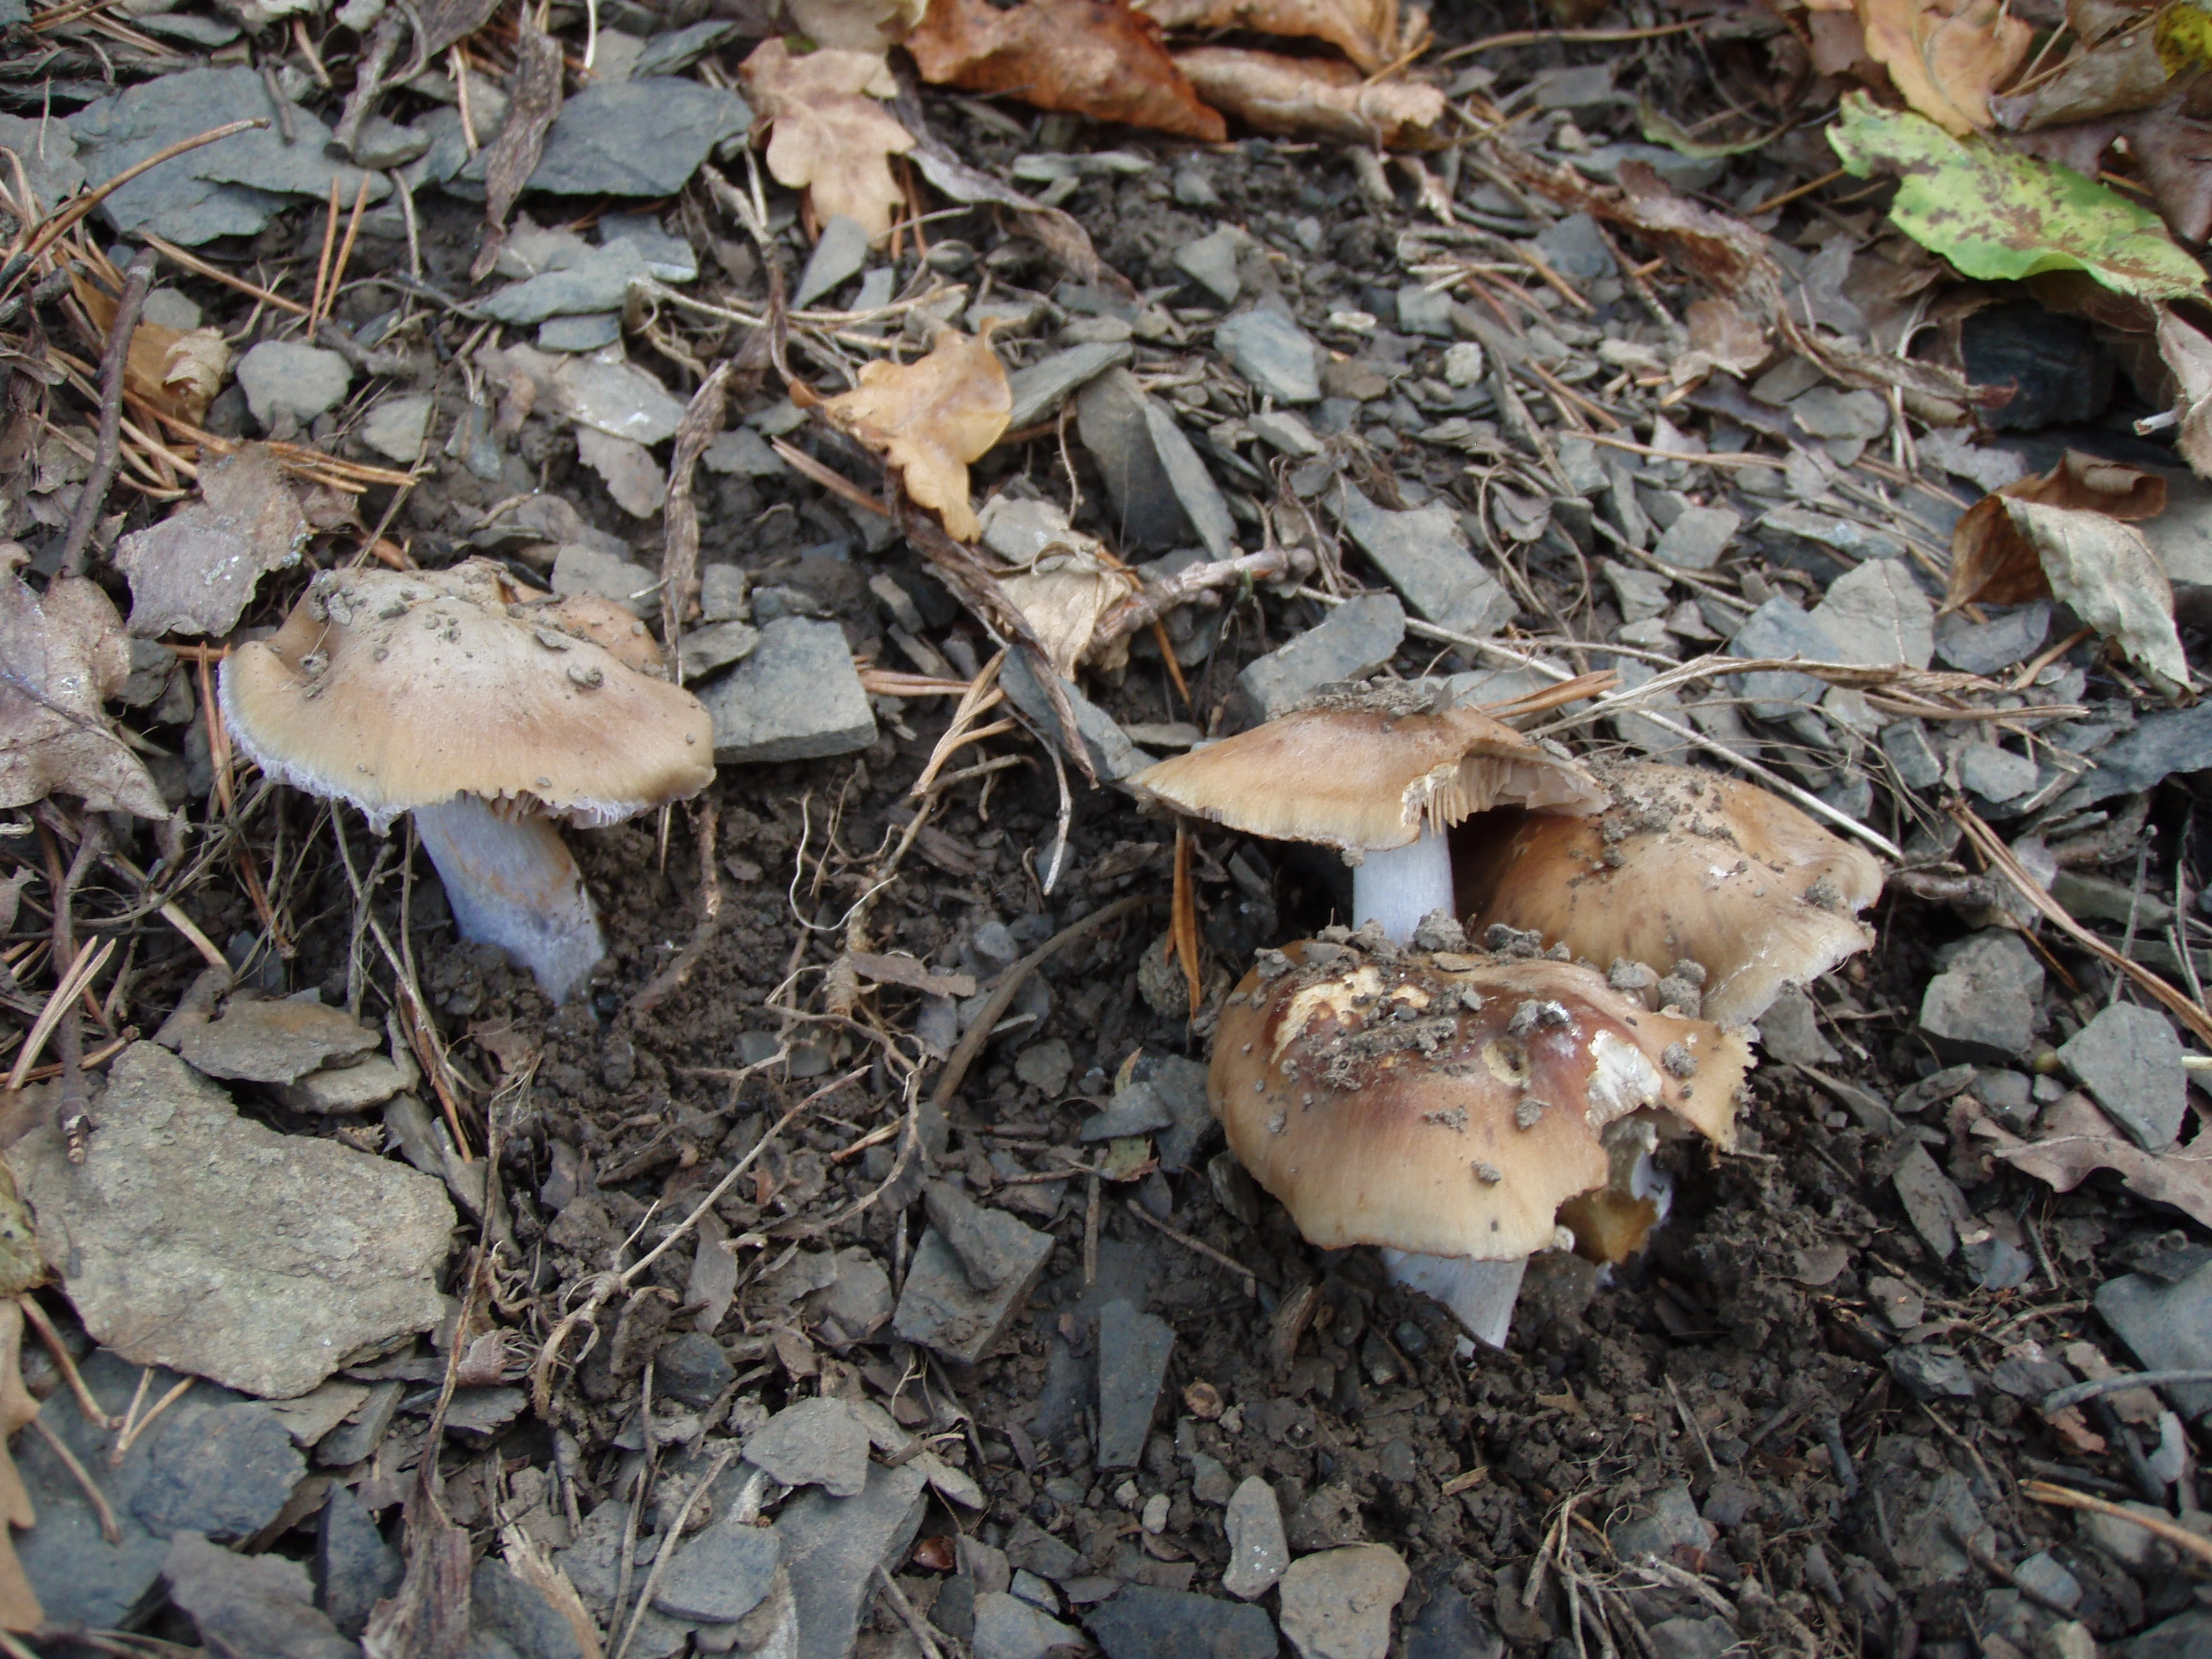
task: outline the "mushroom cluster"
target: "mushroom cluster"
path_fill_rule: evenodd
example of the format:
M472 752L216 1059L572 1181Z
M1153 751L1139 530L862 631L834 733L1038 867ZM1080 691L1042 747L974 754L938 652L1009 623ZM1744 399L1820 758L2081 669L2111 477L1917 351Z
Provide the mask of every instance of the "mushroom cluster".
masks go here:
M1209 1079L1209 1101L1238 1160L1288 1210L1305 1237L1322 1247L1381 1246L1395 1277L1444 1299L1473 1334L1502 1344L1527 1256L1562 1243L1613 1260L1639 1247L1660 1206L1649 1155L1659 1138L1698 1133L1723 1148L1733 1144L1736 1097L1751 1058L1743 1036L1701 1019L1647 1010L1610 988L1602 975L1570 963L1455 951L1419 952L1398 949L1372 930L1328 929L1317 939L1264 952L1223 1009ZM1591 1194L1582 1231L1561 1238L1562 1207Z
M575 994L605 951L596 915L577 866L551 821L601 827L698 793L714 778L712 720L696 698L665 680L654 642L634 617L604 601L534 594L489 561L473 559L444 572L350 570L320 573L276 633L235 649L221 668L220 705L234 743L270 775L308 793L355 805L380 834L409 811L440 875L461 935L507 950L556 1002Z
M1307 705L1256 727L1152 766L1130 781L1140 796L1250 834L1331 847L1354 866L1353 926L1377 922L1390 940L1409 942L1422 917L1453 903L1453 872L1446 831L1473 815L1510 805L1540 816L1601 811L1611 798L1583 767L1474 708L1453 706L1443 687L1389 683L1328 687Z
M1626 989L1646 979L1675 982L1657 1000L1693 1008L1724 1026L1756 1021L1786 985L1808 983L1873 943L1856 914L1880 896L1883 872L1871 854L1826 832L1788 803L1753 786L1692 768L1633 762L1598 767L1609 800L1595 817L1502 811L1466 823L1451 837L1458 911L1477 938L1501 926L1610 969Z

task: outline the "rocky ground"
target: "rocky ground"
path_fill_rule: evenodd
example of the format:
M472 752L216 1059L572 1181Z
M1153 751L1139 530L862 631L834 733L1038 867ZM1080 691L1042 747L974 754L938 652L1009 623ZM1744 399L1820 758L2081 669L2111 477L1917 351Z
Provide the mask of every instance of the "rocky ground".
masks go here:
M336 162L320 147L344 100L265 17L132 4L125 33L29 23L0 3L9 34L0 135L43 203L283 94L293 141L110 205L86 256L168 243L143 315L181 339L212 327L238 356L198 424L212 441L270 440L301 531L221 624L146 625L149 530L189 486L142 444L94 536L91 574L133 618L120 709L169 821L55 802L10 815L7 1006L27 1029L49 1000L56 902L115 958L82 1009L93 1127L72 1162L60 1081L10 1079L8 1158L52 1278L26 1294L82 1378L26 1334L14 1541L53 1654L386 1655L864 1655L1356 1659L1717 1659L1723 1654L2172 1659L2212 1652L2198 1456L2212 1409L2212 1204L2197 823L2212 718L2081 593L1939 612L1964 509L2078 449L2156 480L2165 508L2136 526L2170 580L2183 647L2212 585L2212 493L2130 422L2152 410L2106 337L2013 290L1946 326L1937 366L2019 390L1977 437L1934 392L1878 391L1838 365L1897 348L1901 315L1940 273L1902 250L1857 179L1796 191L1830 167L1810 132L1724 160L1647 144L1638 101L1752 94L1758 34L1692 46L1634 7L1623 40L1448 50L1524 22L1470 7L1441 18L1435 77L1484 136L1407 167L1336 142L1185 143L909 85L901 118L1024 205L950 209L887 249L749 169L730 69L760 31L737 19L600 8L593 78L575 80L495 267L476 280L483 163L463 123L503 118L516 31L477 36L475 56L407 81ZM1187 825L1201 1009L1165 951L1178 832L1121 781L1338 680L1444 678L1461 701L1499 702L1607 668L1622 688L1527 720L1587 757L1632 752L1753 776L1883 856L1874 948L1767 1012L1735 1151L1673 1146L1674 1212L1626 1267L1536 1257L1506 1348L1480 1348L1364 1250L1318 1251L1224 1151L1204 1097L1212 1024L1254 955L1345 918L1348 872L1308 848ZM463 943L428 862L244 762L210 712L214 657L276 624L316 568L495 559L517 580L657 613L689 514L700 576L683 659L714 722L715 783L684 808L570 834L611 945L585 995L556 1008L495 949ZM1009 434L972 472L1000 578L1055 538L1081 555L1070 740L1035 655L1000 652L959 571L884 518L876 465L788 393L987 319L1013 386ZM6 524L38 576L52 575L97 443L96 374L54 290L11 357ZM1739 308L1631 211L1589 209L1638 164L1747 228L1802 332ZM706 369L732 357L725 411L683 458ZM1094 264L1028 235L1042 201L1088 234ZM2118 1372L2197 1370L2197 1379L2051 1400ZM1113 638L1118 562L1158 600ZM1821 665L1729 672L1704 653Z

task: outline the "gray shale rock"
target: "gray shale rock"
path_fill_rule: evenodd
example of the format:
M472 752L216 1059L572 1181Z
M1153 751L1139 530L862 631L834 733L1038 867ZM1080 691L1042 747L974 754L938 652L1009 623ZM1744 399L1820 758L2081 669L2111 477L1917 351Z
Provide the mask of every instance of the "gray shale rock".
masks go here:
M1405 639L1406 615L1396 597L1387 592L1361 595L1331 609L1317 624L1297 634L1284 645L1249 663L1237 678L1238 694L1257 720L1273 719L1324 684L1362 678L1388 662Z
M1260 1607L1194 1594L1133 1585L1088 1610L1084 1622L1109 1659L1277 1659L1279 1645L1273 1625Z
M1278 1496L1267 1481L1257 1475L1247 1478L1230 1497L1223 1520L1231 1558L1221 1579L1224 1589L1242 1601L1253 1601L1273 1587L1290 1567L1290 1553Z
M278 1134L240 1117L227 1094L154 1043L137 1042L115 1060L100 1106L101 1127L83 1164L70 1164L53 1127L37 1129L15 1146L11 1158L48 1260L63 1264L63 1284L88 1331L137 1364L173 1365L258 1395L288 1399L319 1385L354 1353L436 1325L447 1312L434 1277L447 1259L454 1213L439 1184L404 1166L326 1140Z
M771 763L843 755L867 747L876 738L874 717L840 626L835 623L787 616L767 623L753 653L723 677L701 684L697 693L714 720L715 761L723 765Z
M1024 1298L1054 1248L1052 1236L1030 1229L1009 1215L993 1211L993 1229L1008 1241L1008 1249L1024 1265L989 1291L977 1291L957 1253L934 1224L926 1231L916 1251L896 1310L891 1330L902 1340L919 1343L958 1363L971 1364L987 1352Z
M2106 1007L2057 1051L2062 1062L2120 1127L2147 1152L2161 1152L2172 1146L2187 1114L2186 1077L2182 1048L2168 1018L2158 1011L2123 1002Z
M874 1571L879 1565L888 1569L902 1558L919 1528L925 1506L925 1475L911 1464L893 1469L871 1464L865 1490L855 1497L839 1498L808 1490L786 1508L775 1523L798 1614L797 1659L848 1659L861 1613L875 1593Z
M1105 1303L1099 1314L1098 1356L1099 1416L1097 1465L1103 1469L1135 1467L1142 1455L1174 1342L1174 1330L1165 1321L1140 1311L1125 1298Z
M869 1441L866 1427L848 1401L821 1396L799 1401L775 1413L763 1427L744 1439L744 1459L790 1488L817 1483L835 1498L859 1496L867 1481Z
M1942 1059L2002 1063L2024 1056L2033 1034L2045 981L2044 970L2025 942L2010 931L1989 931L1966 939L1926 988L1919 1018L1920 1027Z

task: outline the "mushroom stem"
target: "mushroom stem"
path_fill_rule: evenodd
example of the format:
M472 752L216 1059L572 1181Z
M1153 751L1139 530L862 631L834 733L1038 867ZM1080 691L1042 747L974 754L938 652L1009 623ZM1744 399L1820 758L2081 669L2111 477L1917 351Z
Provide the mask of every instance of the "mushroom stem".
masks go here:
M1504 1348L1527 1264L1527 1257L1496 1260L1417 1255L1384 1248L1380 1253L1394 1280L1443 1302L1472 1337L1493 1348Z
M480 797L464 793L437 805L417 809L414 816L420 838L440 873L459 933L467 939L497 945L534 974L544 993L556 1003L566 1001L579 991L605 951L592 902L574 860L551 823L536 812L504 818Z
M1425 827L1415 841L1401 848L1368 851L1353 872L1353 926L1379 921L1386 936L1396 944L1409 944L1421 919L1433 910L1453 908L1454 896L1449 843L1444 835Z

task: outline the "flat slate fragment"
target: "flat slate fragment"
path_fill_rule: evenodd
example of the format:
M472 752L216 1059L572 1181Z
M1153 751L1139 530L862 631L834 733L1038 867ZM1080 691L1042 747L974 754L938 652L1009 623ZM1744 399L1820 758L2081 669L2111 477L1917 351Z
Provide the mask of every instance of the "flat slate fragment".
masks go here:
M684 77L651 76L640 80L596 82L565 102L549 131L542 156L527 187L557 194L657 198L679 193L714 148L744 134L752 122L750 108L739 95Z
M869 1463L868 1431L850 1403L841 1399L820 1397L799 1401L776 1413L763 1427L744 1439L744 1459L789 1488L817 1483L834 1498L857 1496L865 1487Z
M378 1047L383 1034L359 1022L343 1010L325 1007L312 990L292 998L263 1002L234 996L221 1019L185 1030L178 1050L196 1069L211 1077L274 1085L292 1083L333 1060L342 1062Z
M889 1568L902 1558L919 1528L925 1506L926 1478L919 1468L870 1466L866 1490L853 1498L836 1498L810 1489L786 1507L775 1524L798 1611L797 1659L847 1659L854 1643L860 1614L875 1592L874 1571L879 1565Z
M725 1516L680 1546L663 1575L654 1596L655 1608L672 1618L726 1623L744 1618L769 1595L781 1557L781 1538L775 1529L740 1523Z
M441 1184L398 1163L368 1156L328 1139L279 1134L240 1116L227 1093L159 1046L138 1042L112 1062L96 1135L83 1164L70 1164L55 1128L41 1127L16 1144L9 1160L37 1221L41 1250L62 1267L64 1288L92 1335L139 1364L171 1365L264 1397L290 1398L319 1385L357 1351L435 1326L447 1310L433 1277L445 1264L454 1215Z
M1104 1304L1099 1314L1098 1362L1099 1417L1097 1464L1102 1469L1135 1467L1142 1455L1174 1342L1174 1328L1159 1317L1141 1312L1127 1299L1117 1298Z
M1194 1594L1133 1585L1089 1610L1084 1622L1109 1659L1276 1659L1279 1646L1274 1626L1260 1607Z
M719 764L763 763L842 755L865 748L876 738L874 717L840 626L832 622L785 616L763 625L756 650L724 676L696 689L714 722L715 759Z
M1025 1262L990 1291L976 1290L959 1255L934 1224L924 1231L896 1309L892 1329L900 1339L921 1344L958 1363L971 1364L988 1352L1036 1279L1053 1249L1053 1238L1006 1216L1005 1221L1028 1236L1020 1253Z
M1390 660L1405 637L1406 611L1395 595L1384 592L1360 595L1331 609L1320 622L1246 666L1237 678L1238 691L1258 720L1273 719L1324 684L1364 678Z
M1342 517L1344 526L1414 611L1439 627L1480 639L1492 635L1515 615L1516 605L1501 584L1476 559L1453 511L1439 503L1402 513L1380 507L1356 488L1346 487Z

